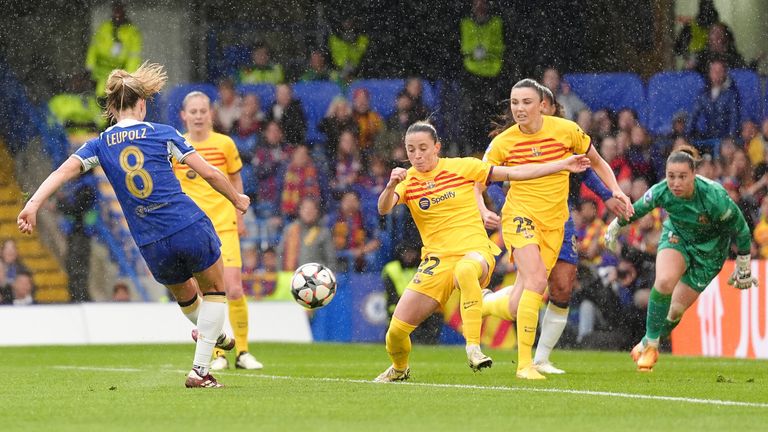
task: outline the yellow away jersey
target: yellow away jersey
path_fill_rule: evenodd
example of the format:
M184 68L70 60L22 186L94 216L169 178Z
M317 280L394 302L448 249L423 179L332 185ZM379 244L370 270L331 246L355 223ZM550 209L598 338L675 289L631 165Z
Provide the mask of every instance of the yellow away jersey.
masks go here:
M575 122L558 117L544 116L542 128L536 134L526 134L521 132L518 125L512 126L494 138L487 150L483 160L492 165L512 166L530 163L543 163L567 158L572 154L585 154L590 148L590 139ZM512 221L514 217L521 216L533 219L537 227L544 229L553 229L562 228L568 217L567 199L569 190L569 171L562 171L541 178L523 181L512 181L506 198L506 202L502 211L502 220Z
M176 176L181 184L183 192L187 194L206 214L211 220L217 232L237 229L236 209L230 201L214 189L201 177L185 164L181 164L174 159L173 168ZM242 167L242 162L233 140L229 137L212 131L210 135L206 140L199 142L192 141L188 133L184 136L200 155L212 165L227 175L238 173Z
M500 252L498 247L490 241L484 227L474 195L474 182L485 183L492 169L490 165L475 158L440 158L435 169L429 172L422 173L413 168L408 169L406 179L395 187L398 198L398 203L407 205L416 224L424 245L423 254L432 253L444 255L463 255L471 251L481 251L490 249L496 253Z

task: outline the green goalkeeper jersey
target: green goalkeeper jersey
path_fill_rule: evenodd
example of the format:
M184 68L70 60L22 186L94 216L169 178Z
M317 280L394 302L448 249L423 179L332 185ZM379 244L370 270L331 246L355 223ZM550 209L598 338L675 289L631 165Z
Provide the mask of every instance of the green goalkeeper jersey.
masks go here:
M750 254L751 233L740 209L730 198L726 190L718 183L697 175L695 180L693 197L687 199L677 197L669 190L666 179L653 186L633 205L635 213L629 221L619 220L620 225L624 226L644 216L655 208L662 208L667 212L668 216L664 223L665 230L673 232L694 252L704 258L727 255L731 242L733 238L740 254Z

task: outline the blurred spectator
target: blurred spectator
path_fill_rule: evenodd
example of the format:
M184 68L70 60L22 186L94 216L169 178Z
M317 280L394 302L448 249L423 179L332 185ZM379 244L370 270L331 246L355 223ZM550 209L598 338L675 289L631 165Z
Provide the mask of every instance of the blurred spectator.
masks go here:
M595 265L600 263L602 254L605 249L604 237L606 226L603 220L598 217L598 207L596 202L591 200L583 200L579 207L579 222L576 226L577 238L578 242L577 247L580 257Z
M13 304L17 306L22 306L31 305L35 303L33 295L34 293L34 286L31 273L25 269L16 274L16 277L12 284Z
M378 219L375 215L362 213L360 199L357 193L351 190L345 192L341 197L337 217L332 219L332 230L338 261L339 272L352 271L361 272L374 270L378 251L381 243L378 239Z
M687 137L688 123L688 113L685 111L680 111L675 113L672 120L672 129L671 138Z
M306 135L307 125L303 109L300 101L293 98L292 88L286 84L281 84L276 86L276 99L267 113L267 120L277 122L283 130L286 141L292 145L304 144Z
M584 108L577 111L576 117L574 121L579 125L582 130L588 133L593 130L592 116L592 112L588 108Z
M361 88L357 88L353 94L353 116L357 122L358 128L358 139L359 147L363 155L367 154L371 150L373 149L374 143L378 136L383 132L384 126L383 120L379 114L371 110L370 105L370 98L368 90Z
M236 91L234 82L231 79L227 78L220 81L218 85L218 99L213 103L214 115L214 128L217 132L228 135L231 134L236 121L240 120L243 101ZM256 108L256 112L260 111ZM257 100L257 106L259 105Z
M277 276L279 271L277 254L274 248L270 247L263 251L261 255L262 265L256 273L256 279L253 287L254 291L254 296L257 300L275 293L277 281Z
M689 126L690 134L695 133L700 139L708 139L729 137L736 138L740 122L739 111L740 103L739 96L728 75L726 64L720 59L714 59L709 63L708 76L708 86L697 96L694 106L692 118Z
M355 21L351 18L347 18L341 21L340 28L329 36L328 45L333 65L343 82L347 83L353 80L359 76L361 64L368 48L369 42L368 36L358 30L355 25Z
M361 159L357 140L353 133L349 131L343 131L339 139L338 152L334 163L333 176L331 180L331 188L333 192L340 194L353 186L358 182L358 178L362 169L363 163Z
M753 232L753 237L758 249L760 258L764 259L768 259L768 199L764 199L761 203L758 222Z
M632 130L630 134L630 146L627 152L627 160L632 171L633 177L644 176L648 179L650 183L655 183L657 170L655 163L664 164L665 160L657 160L653 158L651 139L646 130L641 125L636 125Z
M138 28L127 18L124 5L119 1L113 1L111 19L100 24L92 38L87 53L86 66L96 84L95 93L97 97L105 97L106 83L109 74L115 69L122 69L132 73L141 65L142 35Z
M90 133L102 128L106 123L93 91L93 84L87 72L73 74L64 92L56 95L49 100L48 105L49 110L56 122L62 125L69 135L77 134Z
M63 230L67 237L67 252L65 266L68 277L68 287L72 303L92 301L89 291L90 262L91 248L91 238L95 232L95 227L98 221L97 196L97 178L91 173L86 173L64 185L56 194L56 206L64 218Z
M661 238L662 218L662 211L657 208L632 224L626 235L626 245L631 249L653 255L657 254L658 244Z
M740 135L742 147L745 149L752 165L755 166L765 161L765 147L763 138L759 132L756 124L750 120L745 120L741 126L741 131Z
M607 109L601 109L593 113L592 120L592 130L586 130L586 132L596 139L601 139L605 137L613 135L615 127L614 123L613 116Z
M719 22L719 14L714 5L713 0L699 0L698 12L695 18L686 17L680 21L683 25L675 40L674 47L674 53L678 56L682 57L686 69L691 69L695 67L698 54L707 47L709 38L709 31L712 25Z
M288 160L288 147L283 138L283 133L278 123L271 121L265 125L262 140L256 150L252 163L257 180L257 196L258 200L255 204L257 217L274 217L279 218L279 201L280 196L279 183L280 176L276 175L286 164Z
M409 126L419 119L414 112L413 107L413 101L407 93L401 91L396 98L396 107L395 111L386 121L386 126L382 134L377 151L388 153L395 147L403 145L403 139L406 131Z
M257 282L257 276L259 269L259 253L257 248L252 245L243 245L242 252L242 279L243 291L246 296L253 296L255 291L254 286Z
M617 119L617 130L630 133L633 127L637 126L639 124L637 114L633 109L629 108L623 108L618 112Z
M397 95L407 95L412 101L410 110L414 121L427 120L429 116L429 112L423 100L423 84L421 78L417 77L411 77L406 80L404 89Z
M12 304L13 297L11 284L7 281L6 267L4 262L0 259L0 305Z
M396 259L386 264L383 269L381 275L387 297L387 305L390 318L393 314L398 301L404 292L417 270L420 262L420 250L411 246L407 246L400 251ZM439 343L440 336L444 321L442 310L431 315L420 324L411 335L413 342L433 345Z
M19 259L18 251L16 241L12 239L8 239L3 242L2 249L0 253L0 259L1 259L5 269L5 279L6 283L12 285L16 278L17 274L29 271Z
M472 0L470 14L460 20L460 52L464 67L461 76L462 108L461 117L463 121L460 128L467 153L479 152L484 150L488 142L489 125L488 121L497 111L497 92L502 88L501 72L503 68L505 47L503 23L501 16L490 14L488 0Z
M271 61L269 47L265 44L260 42L254 45L252 52L252 64L242 68L237 72L237 82L240 84L270 84L275 85L284 82L284 73L281 65Z
M365 194L366 195L377 199L379 194L382 192L389 180L390 170L388 160L380 154L374 154L367 162L367 166L358 182Z
M340 136L343 131L352 131L356 137L359 132L359 127L357 122L353 115L352 109L347 99L342 96L336 96L329 105L329 106L324 118L319 122L318 130L326 135L326 155L329 161L335 160L336 156L336 150Z
M266 118L265 114L261 110L260 98L256 94L250 93L244 96L242 100L242 104L239 117L233 125L231 132L232 135L236 135L242 138L246 138L259 133L262 129Z
M625 186L628 186L631 181L632 175L632 171L623 153L619 153L618 141L613 137L608 137L604 138L600 144L600 153L605 161L607 162L612 169L619 185L622 186L622 190L625 190Z
M560 72L554 67L548 67L543 73L541 83L550 89L555 96L558 104L562 105L563 117L570 120L576 121L578 114L583 110L587 108L586 104L574 93L572 92L569 84L565 81L561 80ZM582 128L584 131L590 130Z
M759 206L752 196L742 196L740 183L735 177L727 176L723 180L723 186L728 193L730 198L735 202L743 214L746 222L751 231L755 227L755 223L757 219L757 214Z
M130 291L128 285L124 282L118 282L113 286L112 295L112 302L130 302L131 300Z
M310 51L307 68L300 77L300 81L304 82L311 81L332 81L341 84L341 81L339 72L329 68L326 61L326 57L322 50L315 48Z
M293 150L282 180L281 204L280 205L281 215L285 218L292 219L296 217L299 210L299 206L300 202L306 199L311 199L319 203L321 199L321 193L319 183L319 175L316 166L311 160L308 148L304 145L300 145Z
M701 160L698 165L697 170L697 174L714 181L719 181L721 175L720 166L714 162L712 156L708 154L704 154Z
M711 63L716 60L722 61L728 69L736 69L748 67L743 58L738 52L735 45L735 41L731 30L726 24L719 22L710 26L708 37L708 44L703 50L698 53L694 66L695 70L704 76L709 72Z
M309 198L303 198L299 207L299 218L285 227L277 251L277 255L282 261L281 269L285 271L293 271L301 265L312 262L319 263L329 267L336 267L336 254L333 237L329 229L321 224L322 216L317 199Z

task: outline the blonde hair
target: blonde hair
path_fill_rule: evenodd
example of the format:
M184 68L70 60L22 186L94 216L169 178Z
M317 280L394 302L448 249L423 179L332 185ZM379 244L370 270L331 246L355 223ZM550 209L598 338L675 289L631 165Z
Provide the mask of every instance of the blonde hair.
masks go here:
M182 110L185 110L188 102L192 99L196 97L200 97L203 98L208 104L210 108L211 101L209 96L203 92L199 91L192 91L185 96L182 102Z
M117 113L125 109L133 108L140 98L146 100L160 91L167 81L167 75L161 64L145 62L133 73L129 73L124 70L116 69L111 72L106 82L106 104L104 115L110 119L116 121Z

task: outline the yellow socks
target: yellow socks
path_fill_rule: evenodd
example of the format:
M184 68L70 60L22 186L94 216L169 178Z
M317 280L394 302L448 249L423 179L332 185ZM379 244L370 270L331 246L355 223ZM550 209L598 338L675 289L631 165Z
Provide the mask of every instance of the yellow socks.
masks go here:
M508 321L514 321L515 319L509 308L510 296L513 286L508 286L485 296L482 303L482 316L484 317L490 315Z
M248 306L246 296L242 296L241 298L228 301L229 319L234 334L236 346L236 354L245 351L249 351L248 342Z
M463 334L468 345L479 345L482 322L482 297L480 285L478 280L482 273L482 267L481 263L475 260L465 258L458 261L454 270L454 275L458 283L460 294L460 313L463 325Z
M408 367L408 360L412 347L410 338L410 334L415 330L416 326L411 325L393 316L390 323L386 336L386 349L389 356L395 369L402 370Z
M524 290L519 303L517 314L518 355L518 370L524 369L532 364L532 349L535 339L538 321L539 310L542 304L542 295L529 290Z

